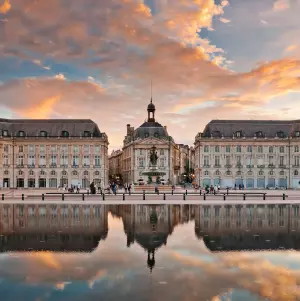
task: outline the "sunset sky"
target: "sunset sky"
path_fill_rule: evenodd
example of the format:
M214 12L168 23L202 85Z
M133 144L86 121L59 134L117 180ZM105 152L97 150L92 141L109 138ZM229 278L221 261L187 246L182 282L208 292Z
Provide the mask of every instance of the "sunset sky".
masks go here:
M150 97L151 79L153 83L153 98L157 111L157 120L168 127L169 134L179 143L192 144L195 136L212 119L300 119L299 91L300 83L300 0L130 0L0 0L0 102L1 118L92 118L99 126L100 130L106 132L109 138L111 150L121 147L128 123L136 127L144 122Z

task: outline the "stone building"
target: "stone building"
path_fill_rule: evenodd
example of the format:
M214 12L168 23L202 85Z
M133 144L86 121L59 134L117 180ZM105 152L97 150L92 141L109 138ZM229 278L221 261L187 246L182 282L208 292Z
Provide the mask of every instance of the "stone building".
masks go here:
M170 183L177 183L178 181L177 171L179 168L179 149L172 137L168 134L167 127L162 125L155 120L155 112L156 108L151 99L151 101L147 108L148 118L141 126L136 129L129 124L127 126L127 132L123 144L121 159L122 175L124 183L138 183L139 180L143 180L146 184L149 180L150 177L154 182L157 177ZM152 161L151 153L154 159ZM112 156L110 160L114 160Z
M121 176L122 178L122 169L123 171L122 164L122 156L123 152L120 150L113 150L111 154L108 159L109 165L109 178L112 179L116 179Z
M108 162L107 158L108 150L108 139L106 134L101 132L96 124L91 120L74 120L70 119L64 120L43 120L17 119L19 120L0 119L0 167L0 182L2 187L13 188L54 188L65 185L69 187L72 185L79 185L82 187L88 187L93 180L97 184L106 185L108 182Z
M276 187L287 188L300 188L300 154L299 150L300 144L300 120L289 121L239 120L241 121L225 120L213 120L206 125L203 133L198 133L195 139L195 167L196 183L202 186L214 184L220 184L221 187L232 187L242 185L246 188L272 188Z

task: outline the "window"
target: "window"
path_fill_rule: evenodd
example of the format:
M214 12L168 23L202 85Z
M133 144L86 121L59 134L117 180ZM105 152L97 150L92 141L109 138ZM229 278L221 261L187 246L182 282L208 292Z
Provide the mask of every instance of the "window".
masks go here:
M88 171L84 171L84 176L88 176L89 174L89 172Z
M263 153L263 147L262 146L258 146L258 153Z
M9 146L8 145L4 145L3 149L5 153L6 152L9 152Z
M295 137L300 137L300 132L298 131L295 132Z
M45 131L40 131L39 136L42 137L47 137L47 132Z
M18 137L24 137L25 136L25 132L23 131L19 131L17 134Z
M215 166L220 166L220 156L215 156Z
M162 148L160 151L160 155L164 155L164 150Z
M51 152L57 152L57 146L56 145L52 145L51 148Z
M156 131L154 134L154 137L158 138L159 136L159 135Z
M72 161L72 165L74 166L78 166L79 164L79 156L77 155L73 155Z
M28 165L33 166L35 165L35 156L33 155L29 155L28 158Z
M29 153L34 153L35 150L34 145L29 145L28 148Z
M259 171L259 175L262 176L264 174L263 171Z
M141 148L139 151L139 155L143 155L143 150Z
M273 156L269 156L269 165L273 165L274 163L274 157Z
M284 165L284 156L280 156L279 160L280 159L279 165L282 166Z
M61 156L60 164L63 165L68 165L68 156L64 155Z
M208 176L209 174L210 173L206 170L204 173L205 176Z
M84 131L84 137L91 137L91 132L87 131Z
M95 166L100 167L101 163L100 160L100 156L95 156Z
M62 175L65 176L67 175L67 172L66 171L62 171Z
M218 170L214 173L218 176L220 175L220 171Z
M273 153L274 152L274 148L275 147L271 146L269 148L269 153Z
M295 176L298 176L299 172L298 174L298 170L295 170L294 173Z
M8 136L8 131L7 130L3 130L3 136L6 137Z
M61 148L61 152L64 153L68 153L68 146L66 145L62 145Z
M255 136L259 138L259 137L263 137L263 135L262 131L257 131L259 132L256 132Z
M90 146L88 145L84 145L84 152L86 153L90 152Z
M45 155L40 155L40 161L39 159L40 163L38 163L42 166L46 165L46 159Z
M207 153L209 152L209 147L208 146L204 146L204 152Z
M284 138L285 136L284 132L280 131L278 133L277 131L277 136L280 138Z
M241 152L241 146L237 146L236 148L236 152Z
M19 166L23 166L24 162L23 160L23 156L19 156L18 159L18 164Z
M271 170L269 173L270 176L273 176L274 174L273 170L272 172Z
M83 160L83 165L85 166L89 166L90 164L90 157L88 155L84 155Z
M252 152L252 146L248 146L247 148L247 152L253 153Z
M284 175L285 174L284 171L280 171L280 175Z
M78 153L79 152L79 148L78 145L74 145L73 150L74 153Z
M226 152L229 153L230 153L230 146L226 146Z
M23 175L23 171L19 170L18 175L21 176Z
M8 165L9 164L9 160L8 155L4 155L4 163L3 161L4 165Z
M299 156L295 156L294 161L295 159L295 166L299 166L300 160L299 159L300 157Z
M239 138L242 136L242 132L241 131L237 131L235 134L236 137Z
M69 132L67 131L62 131L61 133L61 137L69 137Z
M238 176L242 175L241 174L241 171L237 171L236 174Z
M97 145L95 147L95 153L99 153L100 151L100 147L101 146Z
M165 165L165 159L164 158L160 158L160 167L164 167Z
M40 173L40 175L44 176L45 175L45 171L41 170Z
M231 175L231 173L228 169L228 171L226 171L226 175L229 176Z
M100 172L99 171L95 171L95 175L98 176L100 175Z
M19 146L19 152L23 152L24 151L23 146Z
M52 175L50 176L55 176L56 174L56 173L53 169L50 174Z
M78 172L74 170L72 173L73 176L77 176L78 174Z
M41 145L39 146L40 150L40 153L44 153L45 151L45 145Z
M230 165L230 160L231 162L230 157L231 156L226 156L226 164L227 166Z
M209 156L204 156L204 166L209 166Z
M294 152L299 152L299 146L297 144L294 148Z
M139 167L143 167L144 165L144 158L141 157L139 158L138 159L139 164L138 162L139 166Z
M215 152L219 152L220 151L220 147L219 146L215 146Z
M57 163L57 159L56 155L51 155L51 165L56 165Z
M280 153L284 153L284 146L280 146L280 150L279 148Z

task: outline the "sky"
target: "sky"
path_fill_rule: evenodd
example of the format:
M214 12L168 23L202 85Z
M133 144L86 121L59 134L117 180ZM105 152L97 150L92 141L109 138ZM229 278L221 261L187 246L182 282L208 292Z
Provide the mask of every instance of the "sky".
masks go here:
M95 121L101 130L109 136L110 150L121 148L126 131L126 124L139 127L147 117L146 108L151 98L151 81L157 121L168 127L168 132L177 142L192 145L196 134L202 131L211 119L298 119L300 115L299 97L300 77L300 0L147 0L39 0L0 0L0 115L4 118L89 118Z

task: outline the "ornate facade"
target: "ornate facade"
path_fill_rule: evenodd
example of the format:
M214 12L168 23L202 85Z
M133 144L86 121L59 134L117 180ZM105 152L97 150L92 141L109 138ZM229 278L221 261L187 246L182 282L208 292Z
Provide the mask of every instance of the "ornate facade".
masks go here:
M107 158L108 150L108 141L106 133L101 133L97 125L91 120L17 120L0 119L0 179L1 187L8 188L55 188L66 185L69 187L72 185L78 185L82 187L88 187L92 181L100 185L106 185L108 181L108 162Z
M118 153L121 157L120 165L122 169L122 173L123 183L138 183L140 179L147 183L151 173L159 175L160 179L170 183L177 183L178 181L177 171L180 167L179 160L179 151L178 145L174 142L173 138L168 134L167 127L162 125L155 120L155 107L151 99L151 101L147 108L148 118L141 126L136 129L129 124L127 126L127 132L123 144L122 151ZM157 155L157 159L155 162L151 163L150 157L153 150L153 147L155 147L154 151ZM117 160L114 152L110 157L110 165L114 166L113 160ZM177 151L178 155L176 156Z
M195 168L196 182L201 186L218 184L222 187L232 187L242 185L247 189L258 188L273 188L277 187L284 188L300 188L300 121L258 121L250 120L246 121L212 120L205 128L203 133L198 133L195 139Z

